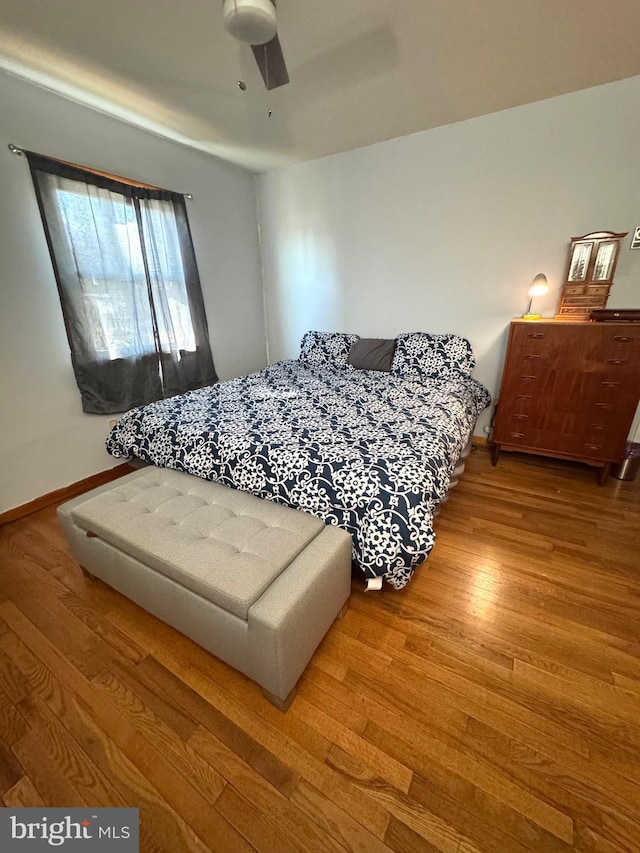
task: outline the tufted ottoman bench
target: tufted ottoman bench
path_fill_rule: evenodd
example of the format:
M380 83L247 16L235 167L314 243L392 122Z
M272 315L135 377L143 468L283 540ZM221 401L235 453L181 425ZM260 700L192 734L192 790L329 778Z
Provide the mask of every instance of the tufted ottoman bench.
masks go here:
M351 590L351 539L345 531L325 524L317 517L200 478L167 469L147 467L59 506L58 512L73 555L89 575L98 577L262 686L265 696L284 711L293 697L297 681L334 619L341 616Z

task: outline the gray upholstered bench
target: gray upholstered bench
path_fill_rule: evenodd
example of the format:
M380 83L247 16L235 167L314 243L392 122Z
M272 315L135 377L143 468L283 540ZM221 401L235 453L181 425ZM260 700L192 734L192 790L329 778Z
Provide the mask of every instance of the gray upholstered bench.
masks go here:
M342 615L351 590L351 539L345 531L325 524L317 517L191 475L153 467L140 470L61 505L58 511L73 555L82 567L260 684L267 697L284 710L294 696L296 682L334 619Z

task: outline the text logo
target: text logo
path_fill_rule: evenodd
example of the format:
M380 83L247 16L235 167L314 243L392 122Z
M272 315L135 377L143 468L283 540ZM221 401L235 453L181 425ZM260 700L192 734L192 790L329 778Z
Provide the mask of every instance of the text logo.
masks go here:
M0 850L5 853L36 853L58 849L86 853L96 850L100 853L138 853L138 834L139 812L134 808L65 809L61 808L0 808Z

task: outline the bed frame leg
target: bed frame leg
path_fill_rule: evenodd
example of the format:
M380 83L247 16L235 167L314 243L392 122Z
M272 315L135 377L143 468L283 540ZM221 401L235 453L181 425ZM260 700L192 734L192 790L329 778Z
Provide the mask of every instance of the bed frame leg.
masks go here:
M367 578L365 592L378 591L382 590L383 580L382 575L374 578Z
M297 688L295 686L290 692L284 700L263 688L262 693L264 697L281 711L286 712L295 697Z

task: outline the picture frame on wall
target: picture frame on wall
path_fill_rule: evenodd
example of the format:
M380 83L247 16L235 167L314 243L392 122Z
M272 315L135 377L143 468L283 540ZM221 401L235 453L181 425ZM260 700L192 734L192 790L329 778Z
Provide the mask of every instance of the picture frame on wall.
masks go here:
M640 226L635 228L630 245L630 249L640 249Z

